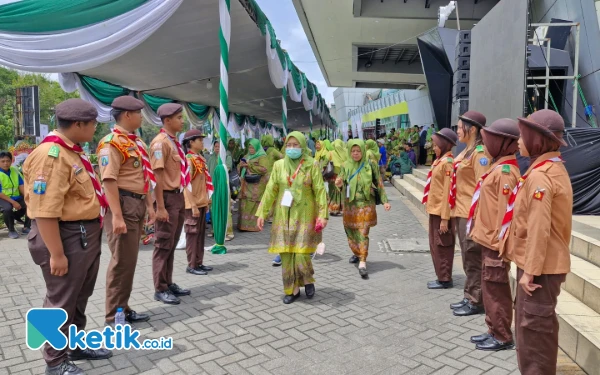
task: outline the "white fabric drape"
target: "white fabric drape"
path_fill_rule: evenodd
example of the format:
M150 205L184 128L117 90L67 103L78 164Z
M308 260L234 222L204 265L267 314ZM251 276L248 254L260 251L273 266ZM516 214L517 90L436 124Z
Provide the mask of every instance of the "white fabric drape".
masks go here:
M78 75L73 73L63 73L59 75L59 83L65 92L69 92L70 93L78 90L81 98L90 103L98 110L97 122L107 123L113 121L111 114L111 107L104 104L99 101L90 93L83 86Z
M102 22L79 28L49 33L0 33L0 65L26 71L51 73L84 71L101 65L114 59L126 53L140 44L159 28L165 21L169 19L184 0L150 0L139 7L120 15Z
M144 107L141 112L144 118L148 123L153 124L158 126L162 126L162 122L160 118L154 110L148 104L144 99L142 94L140 99L144 104Z
M345 121L340 124L342 134L342 138L344 142L347 142L348 140L348 121Z

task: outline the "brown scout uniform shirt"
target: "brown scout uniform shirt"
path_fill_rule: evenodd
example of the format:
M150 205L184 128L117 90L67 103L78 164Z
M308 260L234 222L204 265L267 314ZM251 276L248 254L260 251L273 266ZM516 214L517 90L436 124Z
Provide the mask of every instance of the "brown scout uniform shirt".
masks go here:
M490 168L492 171L485 179L480 189L480 196L473 220L474 226L470 234L473 241L485 247L495 251L499 251L499 234L511 192L517 184L520 177L520 172L518 166L506 165L493 169L498 165L509 160L517 160L514 155L499 158ZM507 172L504 167L509 168Z
M505 245L506 257L527 273L536 276L543 274L566 274L570 272L570 253L569 248L571 236L573 196L571 183L565 167L562 162L550 162L532 171L518 193L514 206L513 217ZM552 152L541 155L531 166L527 173L537 164L545 160L555 157L560 156L560 152Z
M24 198L27 206L27 216L32 219L41 218L57 218L62 221L96 220L100 215L100 205L95 193L91 178L84 167L78 154L51 142L39 145L27 158L23 166L23 170L25 190ZM42 194L33 193L34 181L46 181L46 191ZM48 155L50 148L55 145L61 150L56 157ZM61 138L70 146L75 145L70 140L58 132L52 133Z
M456 189L456 203L451 215L453 217L468 218L472 201L473 194L477 183L482 175L486 173L490 166L492 158L488 155L483 146L477 146L469 158L465 158L466 149L457 156L454 162L459 162L456 177L457 184Z
M150 147L150 152L149 156L153 171L154 170L164 169L164 183L163 181L164 190L170 191L180 189L181 185L181 159L175 144L171 141L166 133L159 133L152 141Z
M206 180L204 170L198 170L194 171L195 167L193 163L188 159L188 163L190 166L191 172L190 176L191 180L192 191L191 192L187 189L184 189L185 209L190 209L193 207L200 208L207 207L209 199L206 187ZM205 160L202 156L198 156L203 162L204 169L208 168Z
M98 153L101 175L103 180L109 179L117 181L118 188L124 190L134 193L144 195L145 180L142 165L141 153L138 148L137 144L125 136L130 132L115 124L115 128L124 133L120 135L115 133L110 134L104 139L104 143ZM108 139L112 135L112 140L121 145L127 150L130 157L123 163L124 157L116 147L111 145ZM138 166L135 168L136 160Z
M450 152L435 161L432 166L432 171L429 194L426 204L426 210L428 214L436 215L440 216L443 220L450 220L450 207L448 199L450 190L451 181L453 170L453 159Z

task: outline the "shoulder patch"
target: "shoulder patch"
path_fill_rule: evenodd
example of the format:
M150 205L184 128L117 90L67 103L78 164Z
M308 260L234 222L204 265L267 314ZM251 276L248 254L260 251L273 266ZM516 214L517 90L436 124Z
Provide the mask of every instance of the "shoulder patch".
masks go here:
M56 145L52 145L48 152L48 156L50 156L56 158L58 157L60 152L60 148Z
M480 153L484 152L484 147L483 145L479 145L475 147L476 151L476 152Z
M453 163L453 158L452 157L448 157L447 160L448 163Z
M481 166L487 166L489 163L489 161L487 157L484 156L480 158L479 162Z
M110 154L110 151L108 147L102 147L98 152L98 156L106 156Z
M507 174L511 173L510 172L510 165L503 165L502 168L502 173Z
M105 142L111 142L114 136L114 133L111 133L107 135L104 139Z

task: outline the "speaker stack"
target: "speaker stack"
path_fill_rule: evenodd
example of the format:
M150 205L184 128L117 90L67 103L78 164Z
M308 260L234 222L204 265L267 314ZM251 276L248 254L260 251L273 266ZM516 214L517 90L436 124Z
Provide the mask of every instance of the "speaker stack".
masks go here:
M464 31L458 31L455 50L455 67L453 83L452 96L453 103L452 108L452 118L455 123L458 119L458 116L463 114L468 110L469 100L469 87L470 67L471 45L471 30L466 30Z

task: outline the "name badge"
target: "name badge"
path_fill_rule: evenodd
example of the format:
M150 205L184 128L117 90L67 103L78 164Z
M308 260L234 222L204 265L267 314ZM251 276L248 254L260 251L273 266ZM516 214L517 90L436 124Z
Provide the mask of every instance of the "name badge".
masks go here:
M349 183L347 186L346 198L350 198L350 194L351 190L350 185Z
M293 197L290 190L286 189L284 192L281 202L281 206L286 207L291 207L293 201Z

